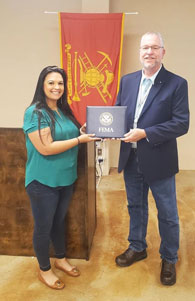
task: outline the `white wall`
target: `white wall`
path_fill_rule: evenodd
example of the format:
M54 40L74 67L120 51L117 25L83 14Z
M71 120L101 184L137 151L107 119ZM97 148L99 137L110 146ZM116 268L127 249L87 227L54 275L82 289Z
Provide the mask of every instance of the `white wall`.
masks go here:
M82 0L57 0L53 1L49 0L0 0L0 28L1 50L0 62L1 70L0 74L1 92L0 102L1 106L0 115L0 127L22 127L24 109L29 105L33 97L39 73L46 65L60 65L59 31L58 14L45 14L44 11L48 11L81 12L82 4Z

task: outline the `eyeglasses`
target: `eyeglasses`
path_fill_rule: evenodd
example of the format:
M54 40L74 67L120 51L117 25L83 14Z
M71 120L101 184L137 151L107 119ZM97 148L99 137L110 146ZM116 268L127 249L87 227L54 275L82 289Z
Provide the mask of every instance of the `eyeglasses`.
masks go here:
M159 46L156 45L152 46L143 46L139 48L144 51L148 51L150 49L154 51L158 51L160 48L165 48L163 46Z

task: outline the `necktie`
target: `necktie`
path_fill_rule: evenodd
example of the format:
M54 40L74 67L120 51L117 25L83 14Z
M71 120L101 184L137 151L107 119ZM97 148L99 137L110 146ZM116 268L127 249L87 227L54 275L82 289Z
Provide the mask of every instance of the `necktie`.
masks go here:
M142 83L142 98L144 98L146 94L148 91L148 90L152 83L151 79L145 78L144 79Z
M148 94L149 92L149 88L151 87L152 83L151 79L144 78L143 82L142 82L139 96L137 102L135 114L134 120L134 124L137 124L137 122L139 118L141 112L145 102Z
M141 89L139 98L137 102L137 106L136 111L137 109L137 113L136 115L138 114L139 115L146 100L147 96L149 92L149 88L150 88L152 83L151 79L144 78L144 79L141 85Z

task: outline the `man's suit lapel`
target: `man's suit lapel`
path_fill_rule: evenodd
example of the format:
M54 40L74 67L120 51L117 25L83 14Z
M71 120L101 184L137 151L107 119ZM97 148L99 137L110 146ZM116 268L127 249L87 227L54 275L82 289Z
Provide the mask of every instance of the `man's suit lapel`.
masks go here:
M137 99L139 91L139 87L141 79L142 74L141 70L136 76L134 81L133 86L134 87L131 92L132 93L131 95L131 99L132 99L130 111L133 112L132 118L133 117L134 119L135 112L137 101Z
M166 71L163 66L162 67L157 76L155 80L154 84L151 89L145 103L142 111L140 115L140 117L145 113L150 106L164 84L165 82L165 75Z

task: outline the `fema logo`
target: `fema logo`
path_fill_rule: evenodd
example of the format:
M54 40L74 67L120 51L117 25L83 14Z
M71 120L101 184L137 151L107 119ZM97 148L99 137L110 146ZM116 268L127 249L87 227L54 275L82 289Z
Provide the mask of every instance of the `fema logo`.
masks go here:
M102 125L107 126L111 125L113 121L113 117L111 113L107 112L105 112L101 114L99 118L99 120Z

